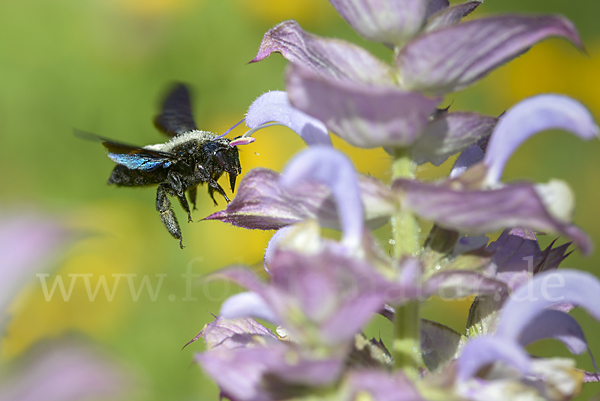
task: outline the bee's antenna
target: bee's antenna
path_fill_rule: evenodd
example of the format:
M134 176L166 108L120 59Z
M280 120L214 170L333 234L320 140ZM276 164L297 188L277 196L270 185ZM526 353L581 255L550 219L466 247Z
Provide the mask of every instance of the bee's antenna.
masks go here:
M237 123L231 127L224 133L223 134L218 136L217 138L221 138L225 136L233 129L246 120L244 118Z

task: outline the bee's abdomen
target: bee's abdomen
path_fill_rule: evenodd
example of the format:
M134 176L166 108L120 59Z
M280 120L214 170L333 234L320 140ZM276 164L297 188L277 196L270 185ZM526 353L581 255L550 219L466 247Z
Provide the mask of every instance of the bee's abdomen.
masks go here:
M118 186L142 186L156 184L164 180L163 174L160 170L155 172L147 173L136 170L129 169L122 165L117 165L113 170L108 180L108 184L114 184Z

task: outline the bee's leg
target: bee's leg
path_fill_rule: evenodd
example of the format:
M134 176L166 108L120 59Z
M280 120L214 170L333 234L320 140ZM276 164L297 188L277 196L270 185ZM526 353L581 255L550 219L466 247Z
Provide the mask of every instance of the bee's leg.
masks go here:
M196 210L197 190L197 186L192 188L188 191L188 195L193 206L192 210Z
M214 194L215 190L223 196L225 200L229 203L230 201L222 187L220 186L216 180L212 179L208 181L209 188L208 186L208 192L212 199L215 205L217 205L217 203L214 197Z
M171 207L171 203L168 198L167 194L170 189L166 183L159 184L157 189L156 208L159 213L163 223L172 236L180 241L180 247L183 249L181 230L176 217Z
M188 222L192 222L193 221L192 219L190 210L189 205L185 196L185 193L180 193L182 194L176 194L177 198L178 198L181 205L185 212L186 211L188 215Z

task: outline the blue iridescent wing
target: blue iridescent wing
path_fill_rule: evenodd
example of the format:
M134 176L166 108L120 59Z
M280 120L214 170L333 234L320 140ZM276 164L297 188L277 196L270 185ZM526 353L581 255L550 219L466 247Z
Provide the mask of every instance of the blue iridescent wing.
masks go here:
M115 162L133 170L150 171L154 170L159 167L166 168L170 166L176 159L172 154L133 146L111 141L104 140L102 143L109 151L108 156Z
M161 113L155 117L154 124L160 131L171 137L177 136L190 131L197 130L192 114L190 95L188 88L183 84L176 84L166 97L162 104Z
M90 133L85 131L75 130L75 135L84 139L102 142L103 146L109 150L108 156L115 162L133 170L148 171L152 171L159 167L166 168L173 164L177 158L171 153L153 150L140 147L119 142Z

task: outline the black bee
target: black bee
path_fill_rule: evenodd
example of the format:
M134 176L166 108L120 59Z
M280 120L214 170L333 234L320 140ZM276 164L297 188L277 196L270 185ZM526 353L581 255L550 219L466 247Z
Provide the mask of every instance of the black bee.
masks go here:
M197 188L199 184L208 183L208 192L216 206L215 191L222 195L226 201L231 202L222 187L217 182L224 172L228 173L231 190L233 193L237 176L241 173L241 169L237 146L230 145L231 140L197 129L192 116L189 91L183 84L177 84L164 100L161 113L155 118L154 123L157 128L171 138L168 142L141 147L133 146L96 136L108 150L108 156L117 163L107 183L119 186L145 186L158 184L156 202L156 208L164 225L172 236L179 240L181 249L183 247L181 230L168 196L177 197L182 207L188 214L188 222L192 221L190 209L185 193L187 193L195 211L196 207ZM92 134L83 134L88 138Z

